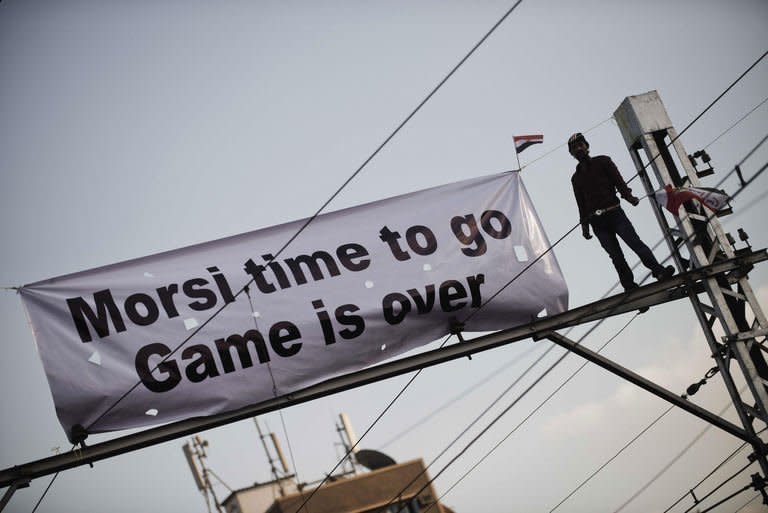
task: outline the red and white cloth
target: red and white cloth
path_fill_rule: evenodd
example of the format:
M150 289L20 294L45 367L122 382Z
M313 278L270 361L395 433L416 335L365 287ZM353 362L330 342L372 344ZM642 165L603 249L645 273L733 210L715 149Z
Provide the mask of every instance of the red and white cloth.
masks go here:
M721 210L728 205L728 201L731 199L727 194L720 190L711 188L691 187L685 187L675 188L671 185L667 185L665 188L654 193L655 197L659 204L668 209L673 215L678 216L680 206L686 201L693 200L697 201L714 212Z

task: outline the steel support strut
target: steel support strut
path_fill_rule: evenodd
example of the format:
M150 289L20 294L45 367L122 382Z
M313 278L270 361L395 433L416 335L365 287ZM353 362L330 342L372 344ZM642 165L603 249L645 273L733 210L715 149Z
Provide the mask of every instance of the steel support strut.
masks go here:
M723 430L732 435L752 444L762 446L762 442L758 437L750 435L742 428L737 426L715 414L687 400L603 356L556 332L552 332L542 335L547 339L624 379Z
M15 481L10 485L0 500L0 511L2 511L9 502L11 498L18 489L29 487L30 479L20 479L22 480Z
M656 91L651 92L626 98L614 114L647 195L651 198L652 209L679 271L706 267L716 262L732 258L739 253L724 231L717 216L708 214L698 205L687 201L670 220L654 199L654 192L665 187L700 186L699 176L683 146ZM762 353L761 344L756 340L768 327L768 322L752 290L747 269L728 278L722 275L713 275L702 281L702 288L698 290L688 289L688 296L721 375L746 433L755 441L752 445L763 474L768 476L768 464L764 444L756 434L755 419L768 426L768 367ZM730 363L736 361L740 372L749 387L743 396L738 389ZM751 326L747 319L747 306L754 320ZM726 335L720 340L716 334L717 328ZM655 183L648 171L649 166L653 172Z

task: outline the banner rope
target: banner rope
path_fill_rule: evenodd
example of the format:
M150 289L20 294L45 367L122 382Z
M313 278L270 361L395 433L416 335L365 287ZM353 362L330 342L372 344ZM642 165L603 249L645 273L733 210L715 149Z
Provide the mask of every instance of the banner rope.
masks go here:
M567 146L567 142L554 147L542 155L531 161L519 167L521 171L527 167L549 156L558 150L566 146ZM584 134L588 134L601 126L606 123L614 119L612 115L583 132Z
M256 311L254 310L254 306L252 298L250 294L250 290L247 284L244 289L244 292L248 299L251 314L250 317L253 321L255 329L258 331L259 329L258 322L256 316ZM273 397L278 398L278 390L276 381L274 377L274 374L271 368L271 362L268 360L265 364L268 370L272 383L272 387Z

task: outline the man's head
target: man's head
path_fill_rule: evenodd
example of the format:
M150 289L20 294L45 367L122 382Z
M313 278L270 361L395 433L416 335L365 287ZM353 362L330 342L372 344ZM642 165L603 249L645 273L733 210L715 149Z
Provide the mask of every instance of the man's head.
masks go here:
M568 148L571 155L575 158L580 161L586 160L588 158L589 150L589 144L581 133L575 133L568 139Z

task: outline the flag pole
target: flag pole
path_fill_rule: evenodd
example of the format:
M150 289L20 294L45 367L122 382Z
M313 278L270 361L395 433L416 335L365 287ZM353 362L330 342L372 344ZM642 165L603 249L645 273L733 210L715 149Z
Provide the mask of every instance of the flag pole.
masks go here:
M521 172L521 166L519 158L519 154L517 150L517 146L513 138L513 145L515 149L515 152L518 165L518 172Z

